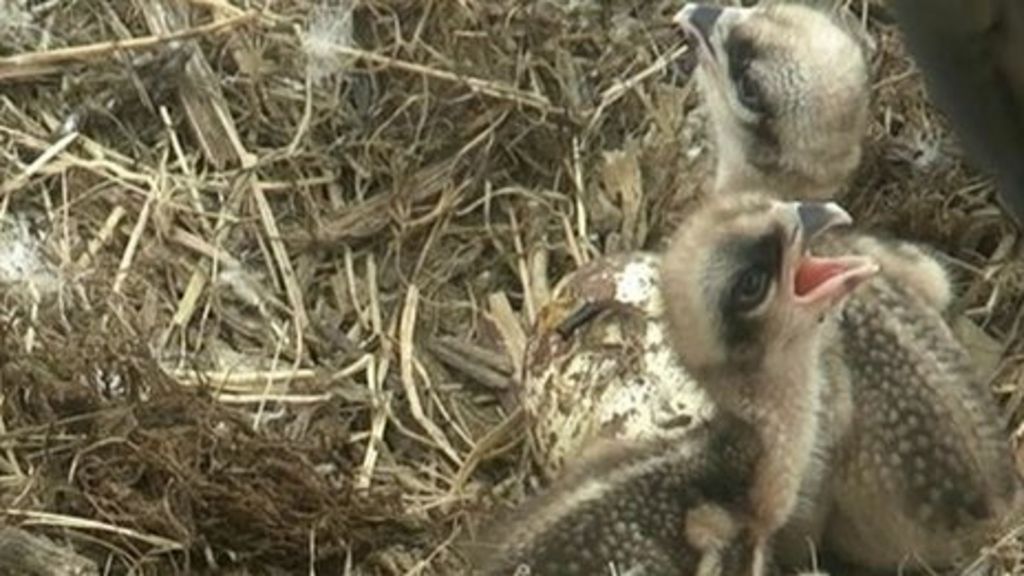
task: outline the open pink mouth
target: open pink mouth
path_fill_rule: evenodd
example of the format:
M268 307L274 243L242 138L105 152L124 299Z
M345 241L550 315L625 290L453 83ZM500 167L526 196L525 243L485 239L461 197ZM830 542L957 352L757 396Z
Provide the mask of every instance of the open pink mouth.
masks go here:
M799 260L794 279L794 294L801 301L810 302L832 297L843 297L865 280L878 272L878 266L872 259L859 256L831 257L816 257L804 254Z

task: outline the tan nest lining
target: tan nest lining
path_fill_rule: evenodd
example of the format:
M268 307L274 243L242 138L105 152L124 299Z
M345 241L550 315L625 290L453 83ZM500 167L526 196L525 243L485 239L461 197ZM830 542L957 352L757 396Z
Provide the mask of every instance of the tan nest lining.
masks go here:
M106 0L60 3L10 0L0 5L0 279L4 301L0 491L8 522L47 536L113 572L184 573L233 568L256 573L318 569L330 573L451 573L460 563L450 548L468 522L495 505L513 505L536 488L513 386L524 340L557 279L603 253L659 246L679 210L704 186L711 159L693 86L673 62L687 56L668 20L679 2L512 2L396 0L255 3L221 0ZM1024 293L1024 265L1005 258L1009 230L992 204L991 186L964 165L890 28L855 1L845 6L877 39L875 122L863 170L846 202L865 225L934 243L952 256L967 316L1005 349L994 386L1015 426L1021 419L1019 311ZM1012 543L996 550L1011 565L1018 558Z

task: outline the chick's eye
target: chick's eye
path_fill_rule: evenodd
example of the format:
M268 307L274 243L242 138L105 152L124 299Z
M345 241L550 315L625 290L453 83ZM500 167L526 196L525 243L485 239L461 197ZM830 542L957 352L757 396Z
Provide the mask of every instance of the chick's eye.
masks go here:
M740 103L749 110L756 113L764 113L764 108L760 88L755 79L753 79L748 71L738 75L735 82L736 91L736 95Z
M766 298L770 285L771 277L768 271L760 267L754 267L748 269L741 274L733 289L733 299L738 308L745 310L751 310L760 304Z
M727 46L729 75L737 98L741 105L752 112L759 114L764 113L764 101L761 88L755 73L755 65L759 58L758 50L753 39L742 35L734 34L729 38Z

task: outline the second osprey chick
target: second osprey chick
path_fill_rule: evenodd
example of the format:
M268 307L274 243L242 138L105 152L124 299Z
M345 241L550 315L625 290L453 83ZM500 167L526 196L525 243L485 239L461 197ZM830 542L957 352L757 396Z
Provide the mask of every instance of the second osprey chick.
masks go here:
M746 8L688 4L674 18L688 32L700 55L696 76L711 117L718 149L715 190L765 189L786 192L788 200L825 199L834 197L861 161L861 142L866 132L869 115L869 72L863 49L839 23L819 10L797 4L773 4Z

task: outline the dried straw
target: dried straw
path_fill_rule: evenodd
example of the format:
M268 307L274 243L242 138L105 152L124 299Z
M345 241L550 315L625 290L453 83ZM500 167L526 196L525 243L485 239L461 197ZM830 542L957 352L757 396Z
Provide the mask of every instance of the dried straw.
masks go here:
M701 192L712 158L688 73L676 64L690 57L668 20L679 1L633 2L333 0L256 3L221 0L113 0L25 3L14 0L0 33L0 228L25 227L43 264L33 276L3 280L3 337L0 358L0 497L8 522L48 535L115 573L191 573L200 571L449 574L461 565L451 547L470 517L520 501L533 477L514 386L530 329L558 278L605 252L658 247L683 206ZM991 186L963 164L890 27L868 14L866 2L849 1L877 41L875 115L865 164L847 204L868 225L934 243L952 256L968 316L1007 350L993 384L1016 424L1022 417L1020 311L1024 308L1024 264L1005 258L1009 232L993 208ZM1002 544L991 552L1017 570L1021 548Z

